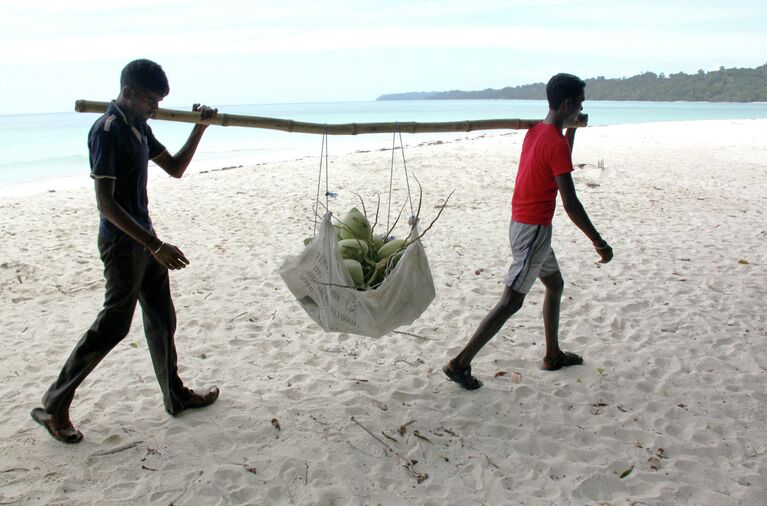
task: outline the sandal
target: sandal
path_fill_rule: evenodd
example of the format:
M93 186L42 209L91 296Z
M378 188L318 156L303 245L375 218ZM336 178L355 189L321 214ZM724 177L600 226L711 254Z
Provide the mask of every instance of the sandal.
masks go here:
M471 375L471 366L462 367L458 366L454 360L450 360L448 364L442 367L442 370L450 380L457 383L466 390L474 390L479 388L484 384L475 377Z
M68 418L58 418L48 413L42 408L34 408L31 413L31 418L44 427L53 438L61 442L69 444L74 444L80 442L83 438L82 433L76 429Z
M583 364L583 358L575 353L569 352L561 351L558 357L554 360L544 357L541 369L545 371L555 371L565 367Z
M219 398L219 388L214 386L209 388L202 394L190 389L185 389L183 402L181 406L170 413L174 416L188 409L199 409L213 404Z

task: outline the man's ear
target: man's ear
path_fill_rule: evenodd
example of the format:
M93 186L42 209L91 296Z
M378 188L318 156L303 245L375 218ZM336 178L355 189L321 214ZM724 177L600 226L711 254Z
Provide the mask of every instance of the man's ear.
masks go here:
M128 87L127 85L122 87L120 93L120 97L128 99L133 98L135 95L135 90L129 86Z

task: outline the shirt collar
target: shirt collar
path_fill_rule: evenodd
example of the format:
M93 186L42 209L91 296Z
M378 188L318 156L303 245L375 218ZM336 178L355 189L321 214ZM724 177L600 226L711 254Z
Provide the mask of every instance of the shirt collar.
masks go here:
M108 113L118 113L119 115L126 124L128 124L127 118L126 117L123 111L120 109L115 100L111 100Z
M110 104L108 113L114 114L115 112L119 115L125 124L129 126L140 143L144 144L144 136L142 131L138 129L135 125L129 123L123 111L120 109L115 100L112 100Z

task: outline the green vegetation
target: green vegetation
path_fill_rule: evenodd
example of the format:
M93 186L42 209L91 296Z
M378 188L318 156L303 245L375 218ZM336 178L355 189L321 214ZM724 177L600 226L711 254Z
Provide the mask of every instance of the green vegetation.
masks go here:
M609 79L601 77L586 79L586 91L588 100L652 101L699 101L722 102L767 102L767 64L753 69L743 68L720 69L715 71L707 72L700 70L695 74L678 73L667 76L650 72L626 78ZM545 83L535 83L521 86L473 91L418 92L382 95L378 100L422 100L445 99L526 99L545 100Z

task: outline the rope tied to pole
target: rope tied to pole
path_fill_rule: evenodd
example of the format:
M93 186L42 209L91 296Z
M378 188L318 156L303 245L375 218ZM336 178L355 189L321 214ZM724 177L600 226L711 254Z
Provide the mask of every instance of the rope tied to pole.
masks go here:
M411 220L414 219L414 211L409 180L409 176L407 168L407 163L404 152L404 144L402 138L400 125L397 121L395 130L392 137L392 153L390 171L389 192L387 206L387 226L386 231L390 230L391 201L393 190L393 178L395 153L397 148L396 143L397 138L399 138L399 149L401 153L407 193L407 197L411 212ZM414 225L414 223L409 224Z
M313 236L316 236L319 213L320 201L320 193L323 170L323 160L325 164L325 212L329 211L329 192L328 171L327 162L328 158L327 149L327 133L322 135L321 144L320 160L318 174L318 178L316 196L315 202L313 207L314 215L314 225Z

